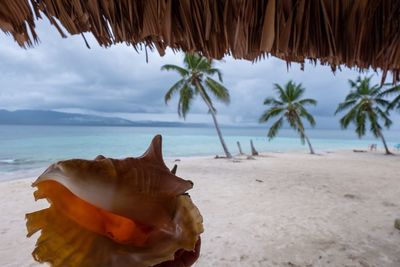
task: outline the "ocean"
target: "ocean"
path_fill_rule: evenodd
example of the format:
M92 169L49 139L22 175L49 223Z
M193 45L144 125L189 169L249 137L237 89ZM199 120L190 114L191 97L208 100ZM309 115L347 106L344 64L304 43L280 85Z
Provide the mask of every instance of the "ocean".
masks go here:
M18 175L13 174L47 167L50 163L60 160L72 158L92 159L101 154L107 157L122 158L130 156L139 156L146 150L154 134L163 134L163 153L165 158L177 158L183 156L224 155L214 128L163 128L129 127L40 126L0 125L0 180L6 180ZM236 142L240 141L242 148L246 153L250 153L250 140L252 139L257 150L265 152L302 151L308 153L308 147L302 144L294 131L290 129L282 129L278 137L270 141L266 136L267 128L239 128L227 127L222 129L226 143L233 155L238 153ZM369 143L378 143L378 148L382 148L381 141L369 136L359 140L353 131L310 129L307 132L316 152L323 152L344 149L366 149ZM400 131L389 131L384 134L390 147L400 142Z

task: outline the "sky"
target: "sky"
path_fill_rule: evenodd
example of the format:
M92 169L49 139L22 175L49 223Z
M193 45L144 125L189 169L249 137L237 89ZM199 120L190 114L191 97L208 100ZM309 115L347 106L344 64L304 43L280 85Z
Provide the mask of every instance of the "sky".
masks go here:
M90 34L85 35L92 49L87 48L81 36L71 36L64 39L45 20L38 24L38 32L40 39L40 44L26 50L19 47L10 36L0 33L0 109L14 110L21 109L32 109L51 110L110 116L116 116L133 120L182 121L177 114L177 102L176 98L167 105L164 102L164 94L178 79L177 74L159 70L163 64L182 64L183 54L168 51L163 58L156 52L149 52L148 63L144 51L138 53L131 47L122 44L107 48L101 48ZM313 98L318 101L317 107L309 109L315 117L319 128L339 128L338 117L332 116L338 103L342 101L349 90L348 79L354 79L360 74L356 71L345 68L333 74L329 66L315 66L307 63L303 72L299 64L292 64L288 70L286 62L272 57L255 63L243 60L236 60L228 56L215 64L223 73L224 85L230 90L231 100L229 106L214 101L220 123L228 125L256 125L259 118L265 108L262 101L267 97L274 95L273 83L283 84L290 80L302 83L306 90L305 97ZM186 119L187 122L212 123L211 119L207 112L207 106L198 98L194 103ZM380 83L380 75L370 71L362 75L373 75L373 83ZM399 121L397 113L394 118ZM394 127L400 129L400 124Z

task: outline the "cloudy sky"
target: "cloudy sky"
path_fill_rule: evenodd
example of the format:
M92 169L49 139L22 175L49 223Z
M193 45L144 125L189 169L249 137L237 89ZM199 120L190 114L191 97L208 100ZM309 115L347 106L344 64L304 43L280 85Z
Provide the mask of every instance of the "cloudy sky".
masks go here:
M134 120L152 120L175 121L180 120L177 114L177 101L172 101L167 107L163 101L164 92L179 78L173 72L161 72L160 67L164 64L181 64L183 56L169 51L164 57L160 57L157 52L150 53L148 64L144 52L138 54L131 46L119 45L105 49L98 46L96 42L91 36L86 36L92 49L88 49L80 36L62 39L57 32L45 21L39 24L38 31L41 41L37 47L26 50L22 49L8 36L0 33L0 79L1 83L0 96L0 109L14 110L19 109L38 109L55 110L122 117ZM225 124L255 124L264 108L262 104L264 98L273 94L273 83L284 83L291 79L302 83L306 89L306 97L316 98L318 106L310 110L316 117L319 128L338 128L337 118L333 117L333 113L338 103L343 100L349 89L347 80L356 78L358 74L355 70L344 69L333 74L328 66L315 66L307 64L304 71L300 71L300 66L294 63L288 71L285 62L272 58L256 63L228 58L216 64L224 73L224 82L231 95L231 105L216 104L220 121ZM206 107L199 99L194 104L187 118L187 122L210 122ZM379 82L379 76L375 74L374 82ZM369 71L368 76L375 73Z

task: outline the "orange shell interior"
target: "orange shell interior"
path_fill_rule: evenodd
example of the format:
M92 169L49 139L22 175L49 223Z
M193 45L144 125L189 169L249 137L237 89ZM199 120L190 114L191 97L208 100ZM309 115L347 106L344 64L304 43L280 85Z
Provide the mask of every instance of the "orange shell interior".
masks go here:
M151 232L151 228L147 226L138 224L138 223L130 219L112 213L106 210L99 208L80 198L75 195L65 187L59 183L51 180L47 180L38 184L38 189L35 193L41 192L49 201L67 217L88 230L108 237L121 244L128 244L141 247L145 245Z

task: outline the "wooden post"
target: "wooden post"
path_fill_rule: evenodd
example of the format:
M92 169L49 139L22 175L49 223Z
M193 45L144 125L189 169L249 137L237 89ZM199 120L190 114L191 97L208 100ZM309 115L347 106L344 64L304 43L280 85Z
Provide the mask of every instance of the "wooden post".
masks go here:
M255 148L253 144L253 142L254 141L250 140L251 150L252 155L254 156L258 156L259 154Z
M239 154L241 155L245 154L242 152L241 146L239 141L237 141L237 145L239 150Z

